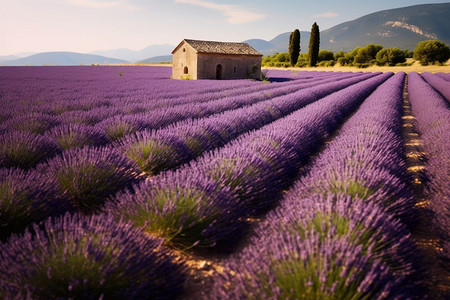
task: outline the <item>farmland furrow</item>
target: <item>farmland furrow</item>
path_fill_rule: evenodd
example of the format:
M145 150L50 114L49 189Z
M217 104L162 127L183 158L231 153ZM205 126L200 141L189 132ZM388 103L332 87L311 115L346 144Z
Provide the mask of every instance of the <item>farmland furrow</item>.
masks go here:
M426 176L420 178L424 186L424 194L428 201L422 204L429 212L429 218L424 218L432 223L424 226L431 226L435 231L434 238L430 236L426 237L418 235L421 244L424 250L440 257L443 268L435 267L439 272L431 276L430 280L437 288L436 294L440 294L443 300L450 295L450 291L447 284L450 279L449 267L450 257L450 179L450 155L448 149L450 149L450 112L447 101L438 93L417 73L410 73L408 77L408 90L412 113L415 118L415 128L419 134L421 145L424 151L424 167Z
M426 72L425 72L420 75L436 90L436 91L442 95L444 99L446 99L449 104L450 102L450 82L445 80L434 74Z
M419 133L415 127L416 120L412 113L408 92L408 81L406 79L404 89L404 105L403 128L403 137L405 146L406 160L409 176L409 184L417 200L415 207L417 217L416 221L411 229L412 236L418 246L423 254L424 265L428 266L423 270L424 274L424 284L427 288L427 295L432 299L446 299L444 295L448 275L439 262L436 249L439 243L439 236L436 230L429 224L432 224L432 216L429 207L429 199L425 193L424 186L428 180L427 172L425 168L426 156L423 146L423 142L420 137Z
M376 74L368 74L349 78L345 77L327 84L320 84L311 88L293 91L285 96L279 96L250 106L213 115L207 118L202 118L198 120L190 120L178 122L171 126L160 130L137 132L116 142L115 146L136 162L142 170L153 175L165 170L171 169L189 161L207 151L220 147L244 133L256 129L285 116L327 95L360 81L370 78ZM144 147L148 151L141 151Z
M134 193L119 193L112 202L107 203L107 210L118 217L134 220L137 227L144 227L147 232L166 238L167 242L177 247L212 246L223 243L230 244L242 234L247 217L257 215L273 205L282 191L289 183L298 168L324 140L376 87L387 79L392 74L382 74L356 84L323 98L288 116L241 137L221 149L208 153L196 161L173 172L165 172L137 186Z
M417 278L420 271L417 251L406 227L398 221L397 216L407 219L412 210L412 195L401 178L406 172L400 135L402 95L404 74L398 74L377 89L344 125L337 136L312 163L307 174L301 177L281 201L281 205L267 215L265 220L255 228L256 235L242 252L229 260L225 265L226 272L217 276L212 291L205 291L204 298L223 299L227 296L234 298L313 298L350 296L374 299L414 297L421 300L420 289Z

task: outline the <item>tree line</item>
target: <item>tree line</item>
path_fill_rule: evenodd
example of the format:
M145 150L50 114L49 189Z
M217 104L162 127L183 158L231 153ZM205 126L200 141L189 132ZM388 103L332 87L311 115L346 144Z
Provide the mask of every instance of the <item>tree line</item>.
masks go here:
M419 42L414 51L404 50L395 47L391 48L383 48L383 46L376 44L369 44L364 47L358 47L348 52L340 51L336 53L326 50L320 50L320 36L319 27L316 22L312 25L308 53L301 53L300 44L300 32L297 28L290 34L289 41L289 49L287 53L277 53L271 56L264 57L262 61L262 66L269 67L288 67L293 66L298 67L333 66L336 64L343 66L355 66L361 68L368 67L372 65L387 66L401 66L410 65L406 62L407 58L412 58L424 66L429 64L438 65L444 65L450 58L450 49L448 45L437 40L431 40Z

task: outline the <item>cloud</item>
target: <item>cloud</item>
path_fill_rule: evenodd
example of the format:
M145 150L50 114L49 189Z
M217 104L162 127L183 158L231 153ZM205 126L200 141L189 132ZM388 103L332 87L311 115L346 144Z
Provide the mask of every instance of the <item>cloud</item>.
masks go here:
M328 11L330 12L326 12L312 16L312 17L317 18L331 18L339 16L340 15L334 12Z
M199 6L205 8L222 12L227 17L227 22L231 24L240 24L252 22L262 19L266 17L266 15L251 12L246 9L241 5L223 4L219 4L207 1L199 0L175 0L176 3L181 3Z
M66 0L66 2L72 5L85 7L92 8L114 8L119 7L132 8L132 5L130 4L125 0L72 0Z

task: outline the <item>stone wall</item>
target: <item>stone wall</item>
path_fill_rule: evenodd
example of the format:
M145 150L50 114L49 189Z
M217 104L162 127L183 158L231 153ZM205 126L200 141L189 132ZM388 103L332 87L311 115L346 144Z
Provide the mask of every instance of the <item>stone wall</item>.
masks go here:
M197 61L197 79L245 79L247 78L260 79L262 56L246 55L231 55L211 54L199 53Z
M186 43L184 43L173 53L173 57L172 78L175 79L197 79L197 55L196 50ZM184 72L187 71L187 73Z

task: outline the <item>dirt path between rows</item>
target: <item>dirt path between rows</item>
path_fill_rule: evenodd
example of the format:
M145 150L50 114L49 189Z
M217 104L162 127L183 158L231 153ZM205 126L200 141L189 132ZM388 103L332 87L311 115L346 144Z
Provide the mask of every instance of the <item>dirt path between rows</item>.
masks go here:
M415 118L412 114L407 89L407 79L406 77L403 94L404 101L403 128L402 133L405 145L406 161L410 178L410 186L414 193L418 201L415 206L417 210L418 219L415 227L411 229L412 236L423 253L424 259L423 263L427 272L425 276L429 299L437 300L441 300L449 299L450 295L450 273L443 268L439 261L437 254L439 247L439 236L432 226L431 217L431 213L429 209L429 200L425 192L425 185L427 177L425 166L426 154L423 149L420 135L414 127Z

